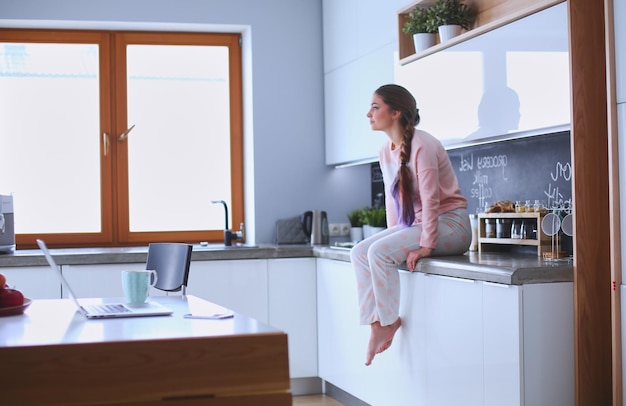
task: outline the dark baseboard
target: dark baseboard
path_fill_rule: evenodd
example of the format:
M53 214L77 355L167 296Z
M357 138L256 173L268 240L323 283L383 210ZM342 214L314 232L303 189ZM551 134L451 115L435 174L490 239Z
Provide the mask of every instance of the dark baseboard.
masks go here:
M357 398L345 391L332 384L327 381L323 381L324 394L329 396L341 403L345 406L370 406L369 404Z

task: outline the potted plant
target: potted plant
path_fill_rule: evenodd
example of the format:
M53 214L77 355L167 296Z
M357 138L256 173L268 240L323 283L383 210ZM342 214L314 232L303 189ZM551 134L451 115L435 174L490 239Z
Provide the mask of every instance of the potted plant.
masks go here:
M350 230L350 237L351 241L356 242L360 241L363 239L364 209L356 209L347 214L347 216L351 227Z
M431 8L426 8L417 6L408 14L408 19L403 26L402 30L405 34L413 36L413 40L416 53L434 45L436 41L435 34L438 30L438 27Z
M385 229L386 227L386 211L384 207L370 207L363 210L363 233L364 239L372 235Z
M463 3L459 0L436 0L431 9L435 23L438 27L440 41L443 42L459 34L462 29L469 30L474 20L474 15L473 11L467 4Z

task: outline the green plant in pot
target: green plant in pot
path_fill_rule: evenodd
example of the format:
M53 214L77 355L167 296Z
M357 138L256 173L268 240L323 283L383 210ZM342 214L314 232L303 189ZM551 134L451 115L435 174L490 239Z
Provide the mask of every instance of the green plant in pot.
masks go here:
M463 3L459 0L437 0L431 7L434 19L439 31L440 39L443 42L460 33L461 29L469 30L474 20L474 12L467 4ZM449 26L457 26L453 30Z
M364 223L363 214L363 209L356 209L347 214L348 219L351 227L362 227Z
M364 237L366 238L386 228L386 211L384 207L371 207L363 210L363 220L364 224L363 229Z
M402 30L405 34L412 35L418 33L436 33L438 26L434 15L433 14L432 8L427 8L416 6L408 15L408 19L405 23Z
M426 8L417 6L408 14L408 19L401 30L406 34L413 36L415 51L419 52L429 47L434 45L436 40L435 35L438 29L436 20L431 7Z
M381 207L372 207L366 209L363 214L364 218L364 224L370 225L371 227L384 228L386 227L386 212L385 208Z
M347 214L347 216L351 227L350 232L350 240L354 242L362 241L363 237L364 213L364 209L356 209Z

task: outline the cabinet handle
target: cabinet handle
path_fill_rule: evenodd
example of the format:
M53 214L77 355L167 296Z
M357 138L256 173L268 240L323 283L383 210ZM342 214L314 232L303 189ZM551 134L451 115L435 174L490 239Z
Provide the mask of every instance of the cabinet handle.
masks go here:
M485 285L492 286L500 288L505 288L507 289L511 287L511 285L504 284L500 283L483 281L484 286Z
M457 282L470 283L474 283L477 281L470 279L462 278L446 276L433 274L425 274L425 276L429 277L442 279L449 280Z

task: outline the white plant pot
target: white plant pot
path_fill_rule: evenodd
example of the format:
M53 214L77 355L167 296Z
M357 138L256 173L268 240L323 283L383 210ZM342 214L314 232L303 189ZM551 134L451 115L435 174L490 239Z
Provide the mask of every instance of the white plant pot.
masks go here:
M440 38L440 42L444 42L452 38L461 34L462 29L460 25L443 25L438 27L439 36Z
M435 45L436 41L436 37L435 33L417 33L413 34L413 38L415 50L416 53L420 52L426 49Z
M363 228L361 227L351 227L350 230L350 240L353 242L357 242L363 240Z
M364 225L363 228L363 238L365 239L375 234L384 230L386 228L382 227L373 227L369 225Z

